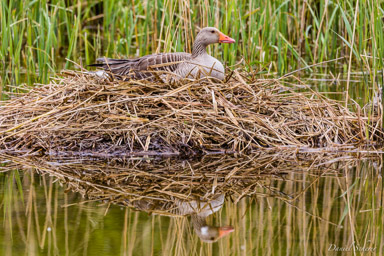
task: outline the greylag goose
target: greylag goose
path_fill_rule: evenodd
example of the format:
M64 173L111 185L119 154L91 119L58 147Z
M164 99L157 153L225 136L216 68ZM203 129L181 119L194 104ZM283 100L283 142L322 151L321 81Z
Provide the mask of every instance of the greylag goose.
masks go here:
M136 209L144 211L153 211L157 214L164 212L164 216L169 212L174 216L186 216L190 215L192 224L196 233L200 238L204 242L210 243L215 242L219 239L235 230L232 226L220 226L222 227L212 226L207 224L206 219L208 216L221 209L224 203L224 195L218 195L212 200L208 201L196 200L184 201L176 199L171 203L169 202L165 204L157 204L150 200L145 199L134 201L132 202Z
M223 64L218 60L207 53L206 49L208 45L216 43L234 43L235 40L225 35L217 29L213 27L204 27L198 34L193 45L192 53L177 52L173 53L163 53L147 55L139 58L129 59L112 59L103 57L95 60L102 63L90 65L93 66L98 66L122 79L145 79L152 78L155 72L160 71L160 77L164 80L164 73L171 75L171 79L176 80L183 78L199 78L208 76L216 78L224 81L225 75Z

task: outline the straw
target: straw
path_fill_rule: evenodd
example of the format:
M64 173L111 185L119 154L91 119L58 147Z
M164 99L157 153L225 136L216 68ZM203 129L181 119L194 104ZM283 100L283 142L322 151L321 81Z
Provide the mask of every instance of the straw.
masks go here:
M9 153L39 154L63 156L94 156L106 158L144 156L177 156L185 158L200 156L206 154L247 153L257 150L287 146L302 148L335 148L349 146L355 147L380 144L384 136L381 127L381 105L377 105L368 118L368 108L361 108L353 101L348 109L338 102L308 88L305 92L299 91L290 77L278 80L268 79L256 79L257 75L239 70L235 70L226 83L206 79L196 80L188 79L171 83L162 82L161 78L156 81L145 81L104 79L78 72L66 72L54 79L48 84L40 85L23 95L12 98L0 106L0 149ZM349 109L359 109L357 114Z

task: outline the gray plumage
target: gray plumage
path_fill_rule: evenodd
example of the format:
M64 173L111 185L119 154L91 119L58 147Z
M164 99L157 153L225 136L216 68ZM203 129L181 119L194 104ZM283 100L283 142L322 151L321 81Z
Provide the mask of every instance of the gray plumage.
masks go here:
M164 80L177 80L181 78L200 78L210 76L222 80L225 78L224 67L222 63L207 53L206 48L209 44L218 43L232 43L236 41L225 35L215 28L210 27L206 27L199 32L194 43L192 54L180 52L172 53L163 53L147 55L139 58L129 59L122 59L98 58L97 60L101 64L95 64L91 66L100 66L105 70L110 72L119 78L124 79L150 79L157 75Z

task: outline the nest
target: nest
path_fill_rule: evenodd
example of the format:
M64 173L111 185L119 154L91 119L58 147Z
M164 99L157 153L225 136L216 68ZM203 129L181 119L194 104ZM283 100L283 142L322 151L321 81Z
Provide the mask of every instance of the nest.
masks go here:
M37 154L65 156L129 157L146 155L192 157L206 154L241 153L250 153L261 149L287 146L300 148L354 146L381 143L383 138L381 128L381 109L370 112L370 116L354 102L350 110L338 102L310 89L302 93L291 83L280 80L258 80L253 73L235 71L225 83L208 80L186 80L176 83L166 83L159 81L113 81L75 72L55 78L48 84L38 86L26 93L12 98L0 106L0 150L9 153L30 155Z

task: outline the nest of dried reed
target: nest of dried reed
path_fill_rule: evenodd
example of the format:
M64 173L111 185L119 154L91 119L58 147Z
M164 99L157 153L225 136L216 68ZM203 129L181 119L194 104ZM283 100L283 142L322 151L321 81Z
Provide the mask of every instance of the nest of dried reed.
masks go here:
M301 92L292 84L283 80L257 80L254 74L235 70L228 81L222 83L204 80L185 80L176 84L148 81L112 81L74 72L65 74L52 80L49 84L37 86L27 93L11 99L0 106L0 149L9 153L64 155L111 157L127 157L144 155L167 156L176 155L186 157L204 154L237 152L246 153L261 149L285 146L301 147L322 147L357 146L381 142L383 133L381 129L381 109L372 112L370 118L356 103L349 109L334 100L328 99L321 94L308 88L305 92Z

